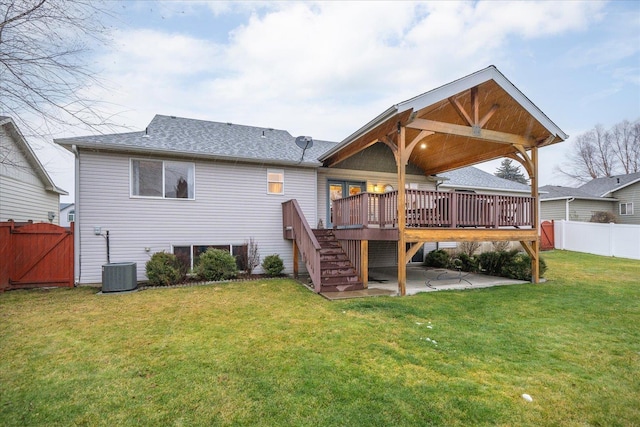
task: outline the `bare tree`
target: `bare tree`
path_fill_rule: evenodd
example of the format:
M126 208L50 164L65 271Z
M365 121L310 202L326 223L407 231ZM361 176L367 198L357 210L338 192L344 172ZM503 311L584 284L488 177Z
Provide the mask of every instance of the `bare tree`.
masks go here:
M602 125L597 125L592 129L576 137L575 149L568 157L568 163L556 169L562 174L579 182L585 182L596 178L612 176L618 174L628 174L640 171L640 121L631 123L626 120L615 125L609 130L604 129Z
M68 125L82 125L94 129L107 124L109 120L101 109L99 103L86 97L83 90L101 83L87 64L87 58L92 46L106 43L108 31L102 20L111 14L105 4L90 0L0 0L0 115L11 116L25 133L36 135L49 134L51 126ZM32 123L36 121L42 122L47 128L42 129Z

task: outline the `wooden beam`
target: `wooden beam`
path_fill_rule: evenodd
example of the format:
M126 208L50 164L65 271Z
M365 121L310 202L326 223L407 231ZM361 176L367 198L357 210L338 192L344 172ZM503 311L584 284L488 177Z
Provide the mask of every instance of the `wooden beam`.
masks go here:
M478 125L479 121L479 103L478 90L478 86L475 86L470 89L471 99L471 106L473 118L473 125Z
M536 232L536 239L532 242L533 250L536 257L532 256L532 283L539 283L540 279L539 274L539 257L540 215L539 208L540 204L538 186L538 147L534 146L531 150L531 158L533 166L533 174L530 181L531 187L531 194L534 199L532 217Z
M484 126L498 109L499 105L498 104L494 104L484 117L476 124L481 128L484 127Z
M405 241L410 241L414 242L421 241L429 242L452 241L496 241L500 240L511 241L532 241L538 238L536 229L517 229L513 228L489 229L463 228L432 228L428 229L408 228L405 232Z
M469 115L464 109L463 107L455 97L449 97L448 99L450 104L451 104L454 109L458 114L469 126L473 126L474 123Z
M406 126L409 128L424 130L445 134L483 140L503 144L515 144L525 146L533 146L533 142L519 135L483 129L475 129L471 127L417 118Z
M419 249L423 246L424 242L416 242L415 244L414 242L406 252L405 259L410 261L412 257L417 253Z
M408 164L409 158L411 154L415 148L417 144L425 138L429 136L434 134L434 132L425 131L423 130L411 141L403 152L402 162L405 166Z
M405 208L405 164L401 161L404 157L406 134L406 127L400 126L397 144L398 150L398 155L396 159L398 179L397 207L399 236L398 243L398 293L403 297L406 293L406 250L405 229L406 225Z
M363 150L373 145L378 142L378 138L368 142L364 144L358 145L353 145L346 147L342 150L334 155L330 160L329 165L334 165L341 162Z
M368 288L368 240L361 240L360 243L360 258L361 266L360 264L361 276L361 280L365 289Z

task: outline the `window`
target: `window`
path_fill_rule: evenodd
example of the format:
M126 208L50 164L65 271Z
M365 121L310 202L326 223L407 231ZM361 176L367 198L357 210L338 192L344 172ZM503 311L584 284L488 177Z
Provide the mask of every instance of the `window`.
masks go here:
M633 215L633 203L620 203L619 208L620 215Z
M284 194L284 170L278 170L268 169L267 172L268 194Z
M225 245L195 245L173 246L173 253L186 268L188 270L198 265L200 255L211 248L224 250L231 253L235 257L237 266L239 270L243 271L247 269L248 244L241 244L235 245L227 244Z
M68 218L68 222L74 222L75 220L75 210L73 210L69 212L68 215L67 220Z
M145 160L131 159L131 195L139 197L151 197L175 199L194 199L195 175L195 165L192 163L184 162L149 160Z

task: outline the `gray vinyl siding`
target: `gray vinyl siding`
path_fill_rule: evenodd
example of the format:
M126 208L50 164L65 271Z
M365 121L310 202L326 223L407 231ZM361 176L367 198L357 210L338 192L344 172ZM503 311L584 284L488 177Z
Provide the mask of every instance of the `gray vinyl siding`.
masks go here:
M316 174L314 169L194 160L164 159L193 162L195 166L195 200L130 198L130 156L81 151L79 171L79 193L76 208L81 254L79 283L99 283L101 279L101 266L106 263L106 250L105 237L94 235L94 226L110 232L110 262L136 262L138 280L146 280L145 263L154 252L172 251L172 246L242 244L251 238L255 240L262 258L271 254L279 254L284 261L287 273L292 271L292 246L290 241L283 239L281 202L296 198L310 223L315 222L316 202L315 186ZM284 170L284 195L267 194L267 168Z
M58 225L59 197L57 193L46 190L45 186L13 139L6 131L4 127L0 127L0 156L3 160L0 164L0 221L6 221L12 219L17 222L25 222L30 220L36 222L49 222L48 212L54 212L56 216L52 222Z
M588 200L575 199L569 203L569 216L568 220L573 221L578 221L589 222L594 213L600 211L607 211L614 212L613 208L617 208L617 204L608 201Z
M636 183L614 193L613 196L620 201L614 204L614 213L616 214L617 222L621 224L640 224L640 183ZM618 205L621 203L633 203L633 215L619 215L620 210Z
M541 201L540 205L541 209L540 216L541 220L567 220L566 215L566 202L568 202L565 199L561 200Z
M318 206L317 217L322 220L325 227L327 223L328 191L328 180L340 180L360 182L365 182L367 191L373 193L375 184L381 189L390 184L396 190L398 186L397 179L397 175L393 173L373 171L367 171L340 169L334 168L319 168L318 173L317 191L318 197ZM406 183L417 183L420 190L435 190L435 183L427 180L424 175L407 175L405 179ZM314 226L311 222L310 225Z

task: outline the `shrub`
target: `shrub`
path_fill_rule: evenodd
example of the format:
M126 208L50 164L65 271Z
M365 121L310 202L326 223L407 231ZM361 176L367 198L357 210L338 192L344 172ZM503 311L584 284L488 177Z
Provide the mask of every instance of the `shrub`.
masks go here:
M462 271L469 272L474 272L474 273L479 271L479 261L478 257L474 256L470 256L464 253L457 255L460 262L460 267Z
M481 244L480 242L472 241L464 241L459 244L458 247L461 253L468 255L469 257L473 256L476 251L480 248Z
M516 249L509 251L485 252L479 255L478 259L479 261L479 270L483 272L484 274L498 276L502 275L502 268L511 261L511 260L518 252Z
M273 254L265 257L261 265L266 274L271 277L279 276L284 269L284 264L282 260L278 254Z
M615 223L616 219L615 215L611 212L607 211L594 211L590 219L590 222L595 223Z
M198 266L196 266L195 271L199 278L204 280L213 281L225 280L234 278L238 275L238 270L235 257L227 251L211 248L199 256Z
M502 276L519 280L531 280L532 273L531 268L531 259L527 253L518 253L509 260L509 262L504 265L502 269ZM539 274L542 278L547 269L544 259L541 256L539 263Z
M442 250L433 250L428 253L425 258L424 265L429 267L440 268L445 268L449 266L450 260L450 256L446 251Z
M158 286L166 286L173 285L181 281L185 276L184 271L180 262L176 256L172 254L163 252L154 253L150 259L146 264L146 274L151 285Z

